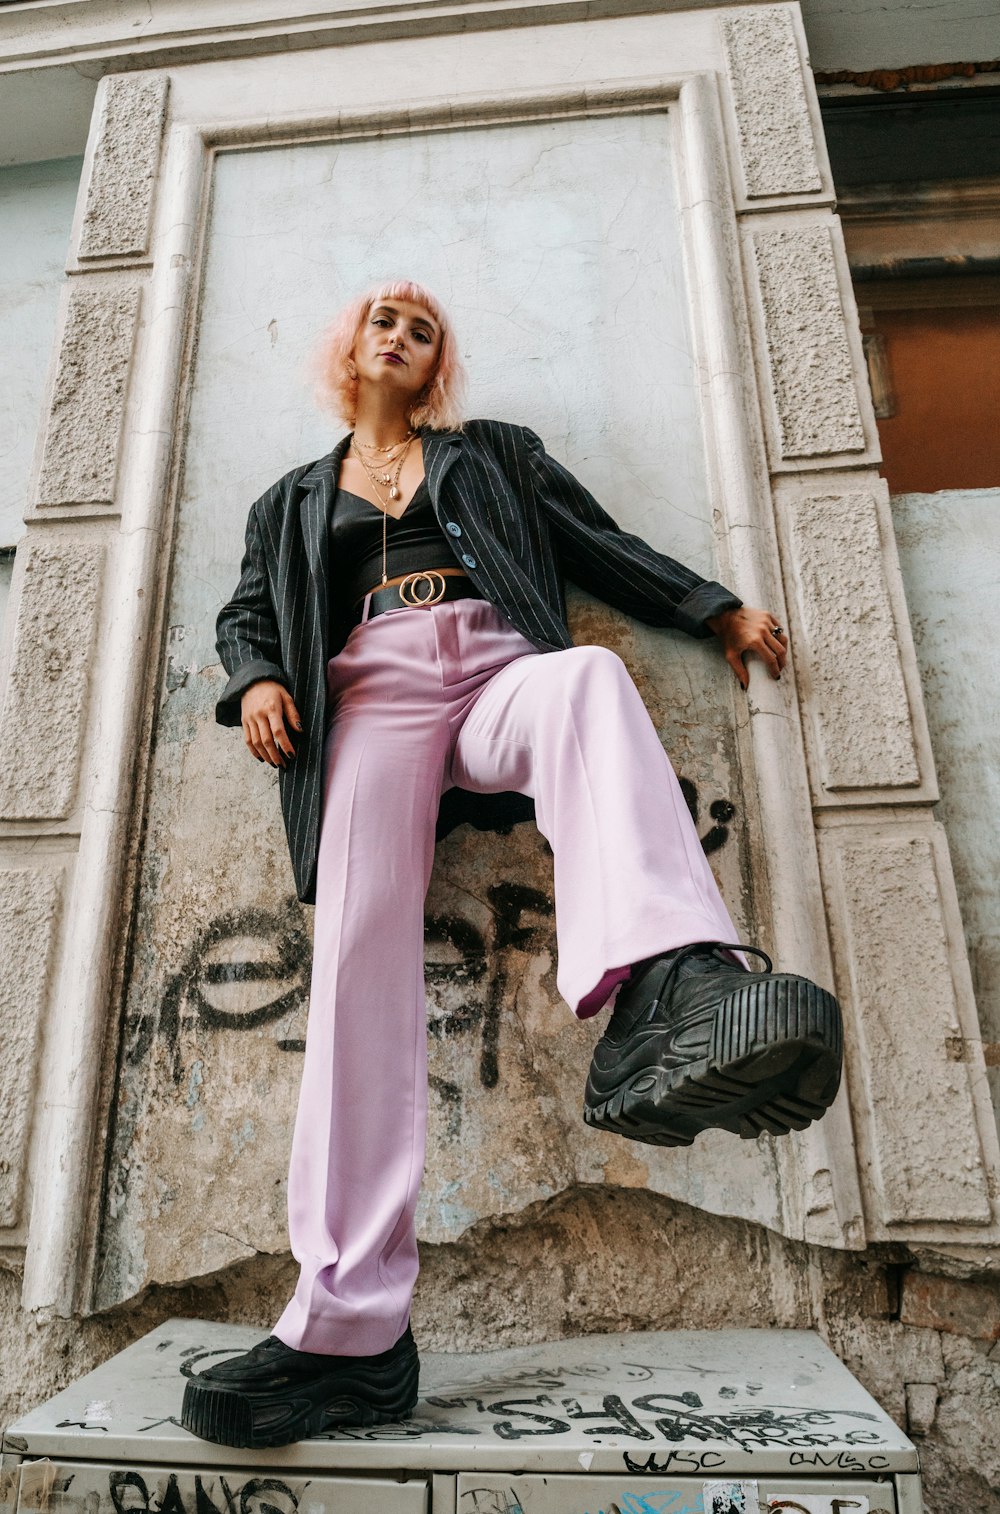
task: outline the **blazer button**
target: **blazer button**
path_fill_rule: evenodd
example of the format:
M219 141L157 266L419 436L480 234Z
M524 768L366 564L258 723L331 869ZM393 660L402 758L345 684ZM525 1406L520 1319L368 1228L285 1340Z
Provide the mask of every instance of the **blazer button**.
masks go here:
M445 528L451 535L457 538L462 535L462 528L455 521L448 521Z
M464 553L462 556L461 561L468 567L472 569L476 568L477 562L475 558L468 553Z

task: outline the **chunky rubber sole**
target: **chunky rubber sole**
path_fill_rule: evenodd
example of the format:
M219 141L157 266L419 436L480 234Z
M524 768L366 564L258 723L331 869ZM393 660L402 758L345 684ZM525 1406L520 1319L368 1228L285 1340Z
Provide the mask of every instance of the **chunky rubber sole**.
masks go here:
M358 1371L338 1372L336 1384L290 1384L283 1392L272 1388L265 1396L234 1390L192 1378L185 1386L181 1415L182 1426L202 1439L240 1449L269 1448L316 1436L341 1425L364 1427L401 1421L411 1415L418 1398L419 1361L415 1350L392 1364L358 1366Z
M843 1041L840 1007L834 996L805 978L776 974L745 985L723 1000L716 1011L707 1055L684 1065L666 1069L652 1065L626 1070L620 1082L609 1088L613 1073L603 1072L596 1087L594 1067L587 1081L584 1114L586 1123L636 1141L663 1146L689 1146L704 1129L720 1128L747 1139L804 1129L823 1114L836 1096L841 1076Z

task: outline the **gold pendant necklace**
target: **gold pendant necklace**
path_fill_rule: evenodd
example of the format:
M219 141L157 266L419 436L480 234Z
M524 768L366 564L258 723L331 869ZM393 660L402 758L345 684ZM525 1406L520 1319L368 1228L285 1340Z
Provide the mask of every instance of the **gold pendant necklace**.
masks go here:
M389 494L390 499L398 499L400 495L398 482L405 457L416 435L412 432L403 446L393 475L386 474L379 476L374 473L352 438L351 445L363 467L375 493L379 500L383 516L382 549L382 564L381 585L387 583L387 524L389 512L386 507L387 502L382 499L378 484L390 485Z

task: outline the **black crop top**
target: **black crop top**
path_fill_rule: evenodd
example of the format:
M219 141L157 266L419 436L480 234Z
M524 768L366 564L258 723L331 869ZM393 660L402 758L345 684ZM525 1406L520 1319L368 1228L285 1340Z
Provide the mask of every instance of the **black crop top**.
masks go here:
M339 605L342 614L350 614L357 601L382 581L383 511L369 501L342 488L337 488L331 522L331 569L334 581L333 603ZM390 516L386 520L386 572L388 577L428 568L460 566L435 515L425 478L417 488L401 518L397 520Z

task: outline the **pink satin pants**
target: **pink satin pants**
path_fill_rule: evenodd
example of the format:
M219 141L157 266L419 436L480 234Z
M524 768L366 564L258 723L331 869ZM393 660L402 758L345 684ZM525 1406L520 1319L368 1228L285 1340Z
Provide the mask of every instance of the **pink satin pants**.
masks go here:
M634 683L617 653L594 645L541 653L486 601L471 598L384 613L357 626L327 669L333 719L326 738L310 1005L302 1083L292 1145L288 1190L290 1242L301 1269L296 1291L274 1330L287 1345L309 1351L359 1356L387 1351L405 1329L419 1264L413 1217L423 1170L427 1108L427 1059L423 961L425 896L433 863L435 825L441 792L454 785L477 792L519 791L534 797L538 827L553 848L559 991L579 1017L597 1012L636 960L694 941L736 939L672 769Z

